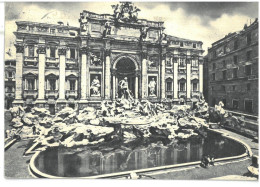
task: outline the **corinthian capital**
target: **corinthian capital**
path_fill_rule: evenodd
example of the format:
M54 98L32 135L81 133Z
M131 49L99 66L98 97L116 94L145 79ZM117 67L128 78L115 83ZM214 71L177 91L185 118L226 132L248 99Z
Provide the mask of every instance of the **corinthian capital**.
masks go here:
M15 45L16 49L16 53L24 53L24 46L22 45L15 44L17 45Z
M58 51L58 55L66 55L66 50L68 50L64 47L65 48L59 48Z
M80 53L83 54L87 54L89 51L89 47L81 47L80 49Z
M38 46L37 53L40 54L46 54L46 46Z

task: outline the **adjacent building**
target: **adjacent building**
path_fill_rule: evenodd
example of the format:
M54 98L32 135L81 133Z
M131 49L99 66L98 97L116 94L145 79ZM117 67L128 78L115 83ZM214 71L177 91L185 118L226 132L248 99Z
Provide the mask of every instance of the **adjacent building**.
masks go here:
M222 101L227 109L229 109L257 115L258 113L258 20L256 19L250 26L245 25L243 30L229 34L220 40L212 44L212 47L208 51L208 72L209 78L208 85L209 103L212 107L220 101Z
M58 25L23 21L16 22L17 26L16 37L16 74L15 105L25 105L43 107L49 109L52 113L66 106L80 109L88 105L95 106L103 100L113 101L118 97L119 82L126 77L128 82L128 86L134 98L141 101L146 100L153 102L173 102L178 103L183 100L190 104L196 103L203 91L203 53L201 41L189 40L167 35L164 32L164 23L136 18L138 10L132 3L125 2L115 6L113 15L105 14L98 14L87 11L82 12L79 19L80 27L65 26L61 21Z
M5 109L10 109L8 108L12 107L12 102L14 101L15 97L15 77L16 65L16 61L14 60L6 60L5 63L5 79L4 77L5 83L4 85L5 89Z

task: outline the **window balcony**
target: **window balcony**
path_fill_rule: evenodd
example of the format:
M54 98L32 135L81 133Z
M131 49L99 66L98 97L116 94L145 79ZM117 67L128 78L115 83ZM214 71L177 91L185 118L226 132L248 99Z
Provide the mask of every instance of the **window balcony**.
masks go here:
M58 97L58 90L45 90L45 96L48 100L50 98L57 99Z
M76 99L78 96L78 91L76 90L66 90L66 99L71 98L72 98Z
M178 96L179 98L184 97L186 98L186 91L178 91Z
M66 68L69 69L73 69L78 68L78 60L77 59L67 58L66 61Z
M33 57L25 56L24 59L24 66L27 67L37 67L38 65L38 57Z
M31 98L36 99L38 96L38 90L25 90L24 89L23 96L26 100L26 98Z
M191 94L192 98L199 98L200 96L200 92L198 91L192 91Z
M54 57L46 57L46 67L59 67L59 59Z

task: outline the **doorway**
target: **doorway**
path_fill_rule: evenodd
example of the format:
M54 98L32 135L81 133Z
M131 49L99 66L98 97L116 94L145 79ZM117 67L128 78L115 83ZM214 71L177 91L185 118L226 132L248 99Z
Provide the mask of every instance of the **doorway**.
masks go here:
M55 115L55 104L49 104L49 110L51 115Z
M245 100L245 111L249 113L253 113L253 104L252 100Z

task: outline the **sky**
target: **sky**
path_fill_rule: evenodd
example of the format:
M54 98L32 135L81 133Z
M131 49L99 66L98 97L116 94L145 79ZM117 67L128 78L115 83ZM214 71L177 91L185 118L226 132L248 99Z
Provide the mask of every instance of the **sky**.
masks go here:
M258 17L258 2L133 2L141 10L137 16L141 19L146 19L156 21L164 21L165 33L174 36L203 42L204 55L206 55L208 47L211 47L211 44L222 38L229 33L238 31L243 29L244 24L252 22ZM46 23L51 23L55 24L59 21L63 21L66 25L68 22L70 26L80 26L78 21L80 12L86 10L97 13L102 14L106 13L113 14L113 10L111 6L119 2L108 2L41 2L9 2L5 4L5 52L11 50L11 57L5 53L6 59L15 59L15 49L14 47L15 37L13 33L16 29L15 21L32 21Z

